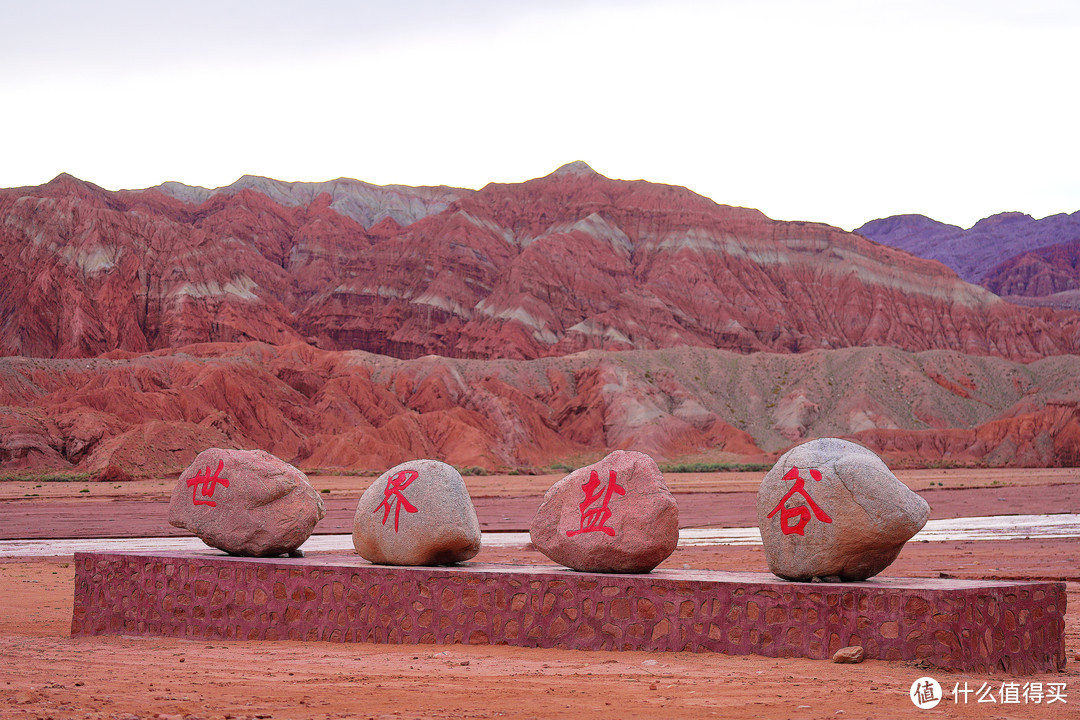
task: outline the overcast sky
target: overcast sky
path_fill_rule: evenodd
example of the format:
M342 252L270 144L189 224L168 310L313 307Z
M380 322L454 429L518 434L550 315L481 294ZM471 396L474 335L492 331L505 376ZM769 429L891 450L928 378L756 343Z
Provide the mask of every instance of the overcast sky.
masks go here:
M605 176L684 185L721 203L756 207L775 219L820 221L851 229L875 217L916 212L965 227L990 214L1014 209L1038 216L1080 210L1080 3L1041 1L720 0L367 1L321 0L66 2L0 0L4 40L0 47L0 187L41 184L63 171L110 189L146 187L170 180L216 188L248 173L292 181L319 181L345 176L381 184L444 184L472 188L539 177L572 160L584 160Z

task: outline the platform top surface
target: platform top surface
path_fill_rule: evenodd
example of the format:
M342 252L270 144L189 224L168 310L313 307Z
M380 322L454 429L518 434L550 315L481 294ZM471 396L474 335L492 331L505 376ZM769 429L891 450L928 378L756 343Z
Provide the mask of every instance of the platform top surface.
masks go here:
M1046 585L1055 583L1040 581L967 580L952 578L906 578L877 576L861 582L820 583L787 581L767 572L734 572L687 569L658 569L646 574L589 573L551 565L522 565L468 562L447 566L403 566L375 565L355 554L341 553L310 555L302 558L280 557L261 558L232 556L209 548L205 551L171 552L119 552L75 553L75 561L89 556L103 559L136 557L148 559L196 561L205 560L217 562L254 564L281 567L325 568L329 569L348 568L416 573L443 577L456 574L520 575L550 578L554 576L582 579L620 578L670 582L725 583L744 585L762 585L822 590L842 587L869 590L961 590L1028 585Z

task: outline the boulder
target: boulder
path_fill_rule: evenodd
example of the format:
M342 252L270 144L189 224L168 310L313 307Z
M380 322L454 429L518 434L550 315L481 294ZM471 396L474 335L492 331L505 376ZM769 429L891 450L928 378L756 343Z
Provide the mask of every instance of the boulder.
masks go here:
M578 469L557 482L547 491L530 527L531 541L547 557L572 569L593 572L648 573L673 552L678 542L678 507L655 462L645 453L619 450L610 454L594 465Z
M832 655L832 662L840 664L855 664L863 662L865 656L864 649L860 646L848 646L839 649Z
M476 512L462 477L452 466L435 460L421 459L403 463L392 468L382 475L365 491L358 504L354 520L353 543L358 554L373 563L392 565L444 565L468 560L480 552L481 536Z
M904 544L924 526L930 511L928 504L899 481L878 456L860 445L836 438L822 438L797 446L783 455L762 481L757 498L758 521L769 569L779 577L791 580L863 580L880 572L897 557Z
M235 555L263 557L295 553L311 534L316 524L326 514L323 502L302 471L262 450L241 450L213 448L201 452L179 478L174 488L169 509L169 524L189 530L209 545Z

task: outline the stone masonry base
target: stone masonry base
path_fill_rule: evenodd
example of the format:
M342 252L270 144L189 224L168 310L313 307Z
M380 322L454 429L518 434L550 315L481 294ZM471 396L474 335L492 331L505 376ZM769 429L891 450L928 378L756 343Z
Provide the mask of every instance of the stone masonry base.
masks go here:
M351 554L265 559L229 557L208 551L204 553L77 553L72 635L147 635L206 640L291 640L439 644L458 643L570 649L715 652L783 657L829 658L840 646L861 645L868 659L922 661L939 668L1016 675L1058 670L1065 665L1064 634L1065 588L1063 583L876 578L860 583L815 584L786 582L768 574L661 569L645 575L583 573L559 568L468 563L457 566L430 568L375 566Z

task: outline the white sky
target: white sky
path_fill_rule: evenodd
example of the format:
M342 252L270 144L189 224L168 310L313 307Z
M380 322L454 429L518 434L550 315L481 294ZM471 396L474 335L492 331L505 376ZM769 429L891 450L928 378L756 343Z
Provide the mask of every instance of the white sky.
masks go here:
M914 211L966 227L992 213L1016 209L1039 217L1080 208L1080 2L1039 0L745 0L566 0L378 1L222 0L65 2L0 0L0 138L0 187L40 184L65 171L110 189L146 187L170 180L216 188L250 173L283 180L318 181L347 176L381 184L444 184L463 187L528 180L579 158L609 177L679 184L724 203L754 207L777 219L821 221L851 229L873 218Z

